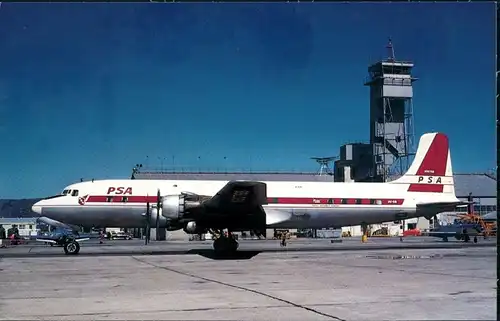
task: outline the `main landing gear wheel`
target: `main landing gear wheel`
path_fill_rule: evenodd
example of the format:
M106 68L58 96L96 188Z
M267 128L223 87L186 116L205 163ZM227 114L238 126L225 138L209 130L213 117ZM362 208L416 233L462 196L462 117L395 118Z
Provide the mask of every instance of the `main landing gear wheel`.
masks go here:
M237 241L231 236L225 237L226 236L221 236L215 240L213 245L214 249L214 251L218 254L225 255L232 254L237 251L239 245Z
M78 254L80 250L80 246L79 243L73 240L64 244L64 251L66 255L74 255Z

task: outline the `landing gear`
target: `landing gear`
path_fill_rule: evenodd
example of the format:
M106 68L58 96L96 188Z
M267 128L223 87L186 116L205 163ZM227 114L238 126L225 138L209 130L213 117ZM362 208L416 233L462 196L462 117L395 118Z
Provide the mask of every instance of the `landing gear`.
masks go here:
M227 233L227 237L221 230L221 233L217 233L218 235L213 244L214 251L218 254L221 255L230 255L236 252L238 248L239 244L238 243L230 232ZM211 233L214 234L216 233Z
M70 240L64 244L64 251L66 255L76 255L78 254L80 250L80 246L78 242L74 240Z

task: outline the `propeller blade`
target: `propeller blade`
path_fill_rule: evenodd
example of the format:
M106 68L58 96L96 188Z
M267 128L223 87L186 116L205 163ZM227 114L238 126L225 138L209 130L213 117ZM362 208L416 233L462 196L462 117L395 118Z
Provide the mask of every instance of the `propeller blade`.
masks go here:
M147 245L149 241L150 235L150 217L151 219L150 210L150 204L151 203L147 202L146 214L145 231L145 245Z
M433 227L439 226L440 224L438 219L437 214L433 216Z
M160 239L159 238L159 232L160 218L159 220L161 205L161 194L159 189L158 188L157 195L157 203L156 207L157 211L156 216L156 240Z

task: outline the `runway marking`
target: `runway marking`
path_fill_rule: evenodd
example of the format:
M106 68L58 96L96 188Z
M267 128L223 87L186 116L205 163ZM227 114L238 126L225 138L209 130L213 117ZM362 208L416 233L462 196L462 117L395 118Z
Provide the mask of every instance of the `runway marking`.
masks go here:
M139 259L132 255L131 258L139 262L150 266L168 271L182 275L221 285L240 290L264 296L271 299L294 306L294 307L303 309L335 320L342 321L348 321L338 317L301 305L269 294L240 286L235 285L212 279L195 275L190 273L181 271L167 267L161 266Z

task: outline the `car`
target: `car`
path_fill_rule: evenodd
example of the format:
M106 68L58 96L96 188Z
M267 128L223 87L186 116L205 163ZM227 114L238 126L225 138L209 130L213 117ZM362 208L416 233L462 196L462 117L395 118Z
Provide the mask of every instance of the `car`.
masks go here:
M111 240L131 240L133 239L132 236L122 231L117 231L119 232L112 232L111 235Z

